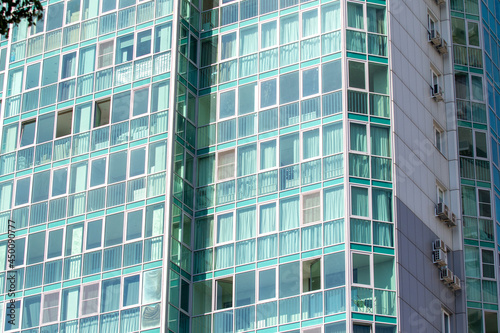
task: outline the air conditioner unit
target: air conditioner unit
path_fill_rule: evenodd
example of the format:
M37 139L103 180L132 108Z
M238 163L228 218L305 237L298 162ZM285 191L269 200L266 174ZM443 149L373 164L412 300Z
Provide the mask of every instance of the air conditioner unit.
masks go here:
M438 265L439 267L446 266L447 264L447 254L445 251L441 250L438 250L433 252L433 263Z
M461 288L461 281L456 274L453 278L453 282L450 284L450 288L454 291L460 290Z
M448 52L447 42L443 39L441 37L441 43L438 47L437 45L436 47L439 53L443 55L443 54L447 54Z
M438 216L441 220L445 221L449 220L449 210L448 206L443 203L438 203L436 207L436 216Z
M444 100L443 95L442 88L438 85L433 85L435 86L431 88L432 90L432 94L433 98L437 101L442 101Z
M439 32L438 31L434 29L429 32L429 37L432 44L437 47L437 46L441 45L442 41L442 39Z
M446 3L446 0L435 0L435 1L438 6L442 5Z
M445 267L440 270L440 280L444 282L445 283L452 283L453 281L454 275L452 271L449 268Z
M441 250L445 252L447 252L446 246L444 242L440 239L437 239L432 243L433 247L433 251L437 251Z
M449 212L449 216L448 214L449 220L450 221L447 221L448 226L451 227L455 227L457 225L456 220L456 215L450 211Z

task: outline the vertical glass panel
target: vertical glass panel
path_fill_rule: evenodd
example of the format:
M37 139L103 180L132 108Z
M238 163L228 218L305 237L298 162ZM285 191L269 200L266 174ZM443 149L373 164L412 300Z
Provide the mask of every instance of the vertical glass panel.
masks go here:
M281 45L297 41L299 38L299 18L298 14L293 14L288 16L282 17L280 19L280 45Z
M54 117L55 117L54 113L49 113L51 114L41 116L38 118L37 135L37 143L41 143L52 140L53 139L54 123Z
M369 63L369 88L370 92L385 94L389 94L388 70L388 66L373 63Z
M324 93L340 89L342 88L342 80L333 80L330 78L340 78L342 74L342 69L340 60L334 61L322 64L322 89L323 93Z
M249 305L255 303L255 271L252 271L244 273L235 275L235 306L240 306Z
M50 170L38 173L36 173L33 177L32 203L38 202L40 201L47 200L49 195L50 175Z
M282 104L298 100L299 98L299 72L294 72L280 76L280 104Z
M47 255L47 259L58 257L62 255L63 237L63 229L59 229L59 230L50 231L48 237Z
M86 248L87 250L99 247L101 247L102 241L101 243L102 235L102 220L96 220L98 221L93 221L88 223L87 232Z
M27 67L26 78L25 89L32 89L30 88L38 87L40 78L39 79L40 73L40 62L35 64Z
M123 239L123 224L124 216L123 212L118 214L112 215L106 217L105 229L104 242L104 246L111 246L116 245L122 243Z
M93 160L91 163L91 173L90 186L92 187L100 185L105 183L106 171L106 158L98 158L100 159Z
M262 24L261 29L261 47L262 49L274 46L277 44L277 21L273 21Z
M371 275L370 260L370 256L356 253L353 253L352 258L353 272L352 270L353 278L353 283L357 284L361 284L370 285L371 283Z
M108 176L108 183L110 184L124 180L125 180L126 176L127 162L127 151L120 152L110 155L109 159Z
M276 269L269 269L271 270L259 271L259 300L264 300L274 298L276 297Z
M298 163L299 159L299 150L300 152L299 143L299 134L297 133L296 133L280 137L280 166L286 166L292 164Z
M352 2L348 2L347 5L347 15L348 27L359 29L364 29L364 25L363 4L356 3Z
M349 87L355 88L364 89L366 88L365 83L365 64L360 62L349 61Z
M295 262L291 263L285 264L279 266L279 297L282 298L297 295L300 293L300 262Z

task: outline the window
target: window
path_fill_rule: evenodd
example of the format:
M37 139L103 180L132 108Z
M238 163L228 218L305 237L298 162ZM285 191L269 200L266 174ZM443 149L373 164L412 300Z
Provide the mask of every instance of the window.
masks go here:
M102 220L98 220L96 221L92 221L88 223L87 227L86 248L88 250L101 247L102 243Z
M354 88L360 89L364 89L366 88L365 77L365 63L352 61L349 61L349 87Z
M321 196L319 191L315 193L309 194L303 196L303 223L305 224L310 223L317 222L321 220Z
M441 128L436 125L434 126L435 140L435 145L438 151L442 153L444 153L444 147L445 149L444 142L444 136L445 138L444 132Z
M100 44L99 43L98 54L98 63L97 67L98 69L113 65L114 42L112 39L111 41L107 41Z
M218 170L217 174L219 180L222 180L230 178L234 178L235 174L235 150L233 149L228 151L219 153L218 156Z
M220 215L217 218L217 231L216 235L217 243L221 243L228 242L233 240L233 214L231 211L231 213Z
M445 193L446 193L444 189L439 185L437 185L437 203L445 203Z
M56 138L57 138L71 134L72 124L72 119L73 111L72 109L70 110L62 111L57 114L56 136Z
M482 249L482 256L481 254L482 262L482 274L483 278L489 278L494 279L495 277L494 255L493 251Z
M276 269L272 268L274 269L264 270L259 272L259 300L264 300L271 299L276 297Z
M94 127L98 127L103 126L109 124L110 108L111 102L110 104L110 99L100 101L96 101L95 105L94 118Z
M361 324L354 323L353 326L353 333L372 333L372 327L371 325Z
M58 321L59 307L59 300L60 292L59 291L43 295L42 316L42 324Z
M428 27L429 39L431 39L437 37L439 34L439 24L438 20L432 13L428 12Z
M101 158L91 161L91 166L90 187L100 186L99 185L105 184L106 174L106 157L102 158Z
M137 42L136 57L140 57L151 53L151 30L148 30L140 32L137 35Z
M319 258L318 258L302 262L302 282L303 292L315 291L321 289L321 259Z
M82 298L81 305L81 315L83 316L93 314L98 312L99 298L99 283L96 283L83 286Z
M479 216L486 217L491 217L491 205L490 192L491 191L487 190L478 189L478 196L479 212Z
M441 81L441 76L438 71L437 71L432 68L431 71L431 85L432 95L435 96L439 94L442 94Z
M35 119L28 121L24 122L21 124L20 143L20 147L23 147L34 143L35 133L36 124L36 120Z
M215 309L218 310L224 309L232 307L233 289L233 277L229 277L222 279L215 281L215 295L216 295L215 299L216 303L215 305Z
M370 257L371 256L357 253L352 253L352 274L353 284L371 285L371 274Z

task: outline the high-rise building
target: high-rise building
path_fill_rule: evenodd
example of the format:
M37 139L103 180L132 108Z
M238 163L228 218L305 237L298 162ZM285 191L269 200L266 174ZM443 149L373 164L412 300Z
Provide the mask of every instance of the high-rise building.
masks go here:
M12 29L9 39L0 39L0 331L39 333L73 332L274 333L343 333L450 332L498 333L498 291L500 251L500 133L500 0L192 0L51 0L43 2L45 17L31 28L24 22Z

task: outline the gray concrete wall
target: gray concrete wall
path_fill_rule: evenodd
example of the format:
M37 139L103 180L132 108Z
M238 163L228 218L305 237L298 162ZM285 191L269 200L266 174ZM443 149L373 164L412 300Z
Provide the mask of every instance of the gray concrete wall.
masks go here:
M400 328L401 332L407 332L438 333L442 332L442 308L451 312L452 327L450 332L466 332L466 307L464 290L453 292L440 281L439 270L437 266L432 263L432 242L439 237L401 201L397 200L396 234L398 246L397 264L399 284ZM454 251L448 254L449 268L462 279L462 285L465 289L463 259L463 251Z

